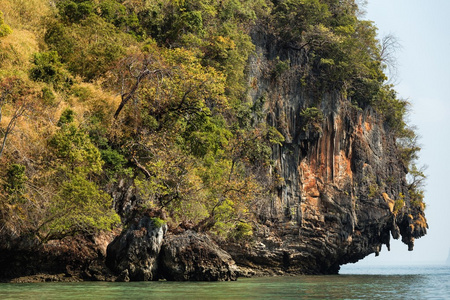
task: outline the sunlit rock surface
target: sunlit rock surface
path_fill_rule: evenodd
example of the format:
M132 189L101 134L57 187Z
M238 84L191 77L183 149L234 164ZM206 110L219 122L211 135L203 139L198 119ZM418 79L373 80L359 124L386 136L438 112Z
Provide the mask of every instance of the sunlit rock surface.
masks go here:
M267 274L289 272L309 274L322 274L337 273L340 265L357 261L372 253L378 254L383 244L389 248L390 237L400 238L412 251L415 239L426 234L427 225L422 206L414 206L409 202L405 167L400 158L395 139L376 112L369 108L363 110L352 105L350 99L332 91L319 95L309 92L302 84L299 70L304 63L301 51L279 49L263 34L255 33L253 37L257 50L250 63L250 82L254 83L250 95L254 101L262 101L267 122L278 129L287 138L283 146L275 146L273 156L275 166L272 171L277 172L285 181L278 187L278 195L259 212L260 223L256 231L257 243L248 243L245 247L235 244L228 245L227 249L239 265ZM302 110L319 104L324 119L314 126L306 126L300 116ZM266 73L275 58L290 62L290 68L275 79ZM395 200L404 199L404 206L394 212Z

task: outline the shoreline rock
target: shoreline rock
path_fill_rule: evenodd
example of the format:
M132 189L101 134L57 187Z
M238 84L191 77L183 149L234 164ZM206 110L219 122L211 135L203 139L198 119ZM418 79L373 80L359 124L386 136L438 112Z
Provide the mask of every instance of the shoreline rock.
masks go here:
M162 279L173 281L220 281L237 280L238 270L231 256L221 248L206 234L188 230L178 234L168 234L168 228L166 224L157 224L156 218L150 217L151 213L147 212L140 216L135 216L126 229L109 244L106 257L106 265L118 276L115 281L153 281Z
M237 279L239 272L237 267L230 254L222 249L206 234L188 230L178 235L169 236L163 245L161 256L161 269L163 276L166 280L185 281L233 281Z
M150 281L159 279L158 270L158 258L164 238L164 236L167 231L167 225L163 224L159 227L155 225L155 219L145 215L137 221L132 221L131 225L125 230L108 245L106 259L106 264L110 269L119 274L119 280L124 281Z

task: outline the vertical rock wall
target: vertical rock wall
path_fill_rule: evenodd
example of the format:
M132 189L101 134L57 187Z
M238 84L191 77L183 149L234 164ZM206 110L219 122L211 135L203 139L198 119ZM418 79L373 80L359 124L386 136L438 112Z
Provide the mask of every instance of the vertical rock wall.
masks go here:
M284 145L273 148L274 169L285 181L279 188L278 194L260 217L262 223L258 231L258 244L243 251L237 247L228 248L237 263L242 266L264 271L276 270L280 272L319 273L337 273L341 264L357 261L374 252L378 254L383 243L389 248L390 237L399 238L412 250L414 239L426 234L427 226L422 207L413 207L408 198L406 175L407 171L400 158L395 139L376 112L370 108L363 110L352 105L350 101L340 94L332 91L318 95L309 91L302 83L302 72L308 63L301 51L290 51L279 49L262 34L254 33L253 39L258 48L250 63L250 85L252 89L249 94L253 101L263 101L267 122L278 129L286 139ZM304 109L317 105L323 113L323 118L317 126L306 126L300 115ZM289 68L280 73L274 71L278 62L289 62ZM405 206L394 212L395 200L404 199Z

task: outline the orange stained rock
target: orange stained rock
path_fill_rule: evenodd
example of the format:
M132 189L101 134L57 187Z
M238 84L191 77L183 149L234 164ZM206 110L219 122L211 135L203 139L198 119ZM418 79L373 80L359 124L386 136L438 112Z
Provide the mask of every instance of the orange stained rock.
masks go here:
M353 173L351 169L351 159L345 155L345 151L344 150L340 150L338 155L335 155L334 162L334 168L336 172L337 170L337 176L339 180L341 180L347 178L351 180L352 180L353 176Z
M362 115L359 115L358 118L357 129L356 131L358 135L363 135L362 119Z
M387 202L390 212L393 212L395 204L395 201L390 198L387 193L382 193L382 195L385 201Z
M303 161L304 162L301 162L299 166L301 177L301 179L303 190L307 196L312 197L319 197L320 193L318 189L318 185L316 177L316 174L311 170L309 165Z
M416 224L414 225L421 227L426 228L427 226L426 220L422 214L419 214L416 219L414 223Z

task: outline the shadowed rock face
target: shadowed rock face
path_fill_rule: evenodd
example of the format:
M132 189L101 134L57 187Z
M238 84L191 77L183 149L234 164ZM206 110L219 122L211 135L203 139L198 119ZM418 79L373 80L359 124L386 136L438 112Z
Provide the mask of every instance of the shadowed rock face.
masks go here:
M318 98L302 88L299 69L303 64L301 52L279 50L262 35L254 34L254 41L257 46L257 53L250 62L250 80L254 88L250 93L255 102L265 98L264 108L268 124L274 126L287 138L284 144L273 149L274 168L284 179L284 184L279 187L278 194L260 215L261 225L258 229L256 246L250 246L242 250L234 244L226 247L239 265L270 273L274 271L313 274L337 273L340 265L357 261L372 253L378 253L384 243L389 248L390 237L399 238L412 250L415 239L426 234L427 225L422 207L412 207L408 197L408 186L405 178L407 170L400 159L394 136L384 125L381 118L370 108L362 110L351 105L350 101L338 93L324 93ZM316 126L306 126L300 115L303 109L319 104L324 119ZM266 75L270 67L270 61L276 57L292 62L290 69L275 79ZM405 199L405 206L398 211L393 211L395 200Z
M225 281L236 280L238 274L237 269L231 256L214 243L207 235L198 233L189 230L181 234L168 237L163 246L161 256L161 270L164 277L168 280L185 281L189 280L204 281Z
M111 269L120 274L119 279L123 281L142 281L155 280L159 279L158 272L158 258L167 228L165 224L160 227L156 227L152 219L148 216L144 216L131 224L129 228L125 230L108 246L106 263Z
M94 236L83 236L79 235L72 237L67 237L62 240L51 241L44 245L25 238L19 238L14 241L9 241L5 240L3 235L1 245L4 247L0 249L0 282L4 281L21 282L38 282L57 281L72 282L85 280L102 281L111 281L115 277L104 264L104 260L106 255L106 247L114 239L114 233L109 232L107 233L101 233Z

